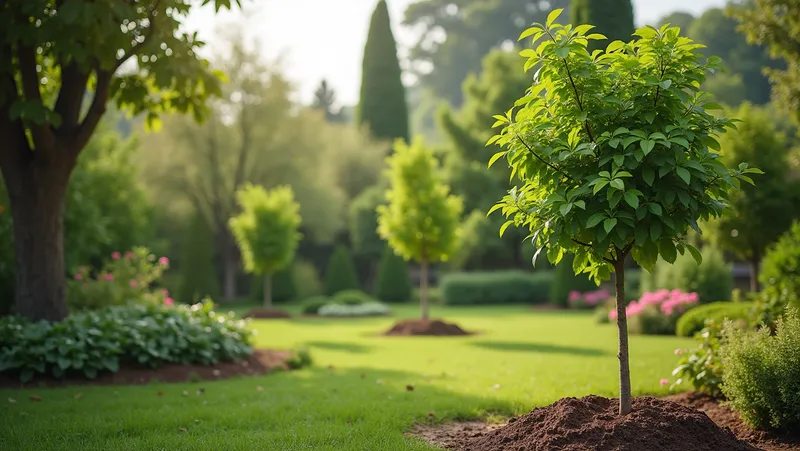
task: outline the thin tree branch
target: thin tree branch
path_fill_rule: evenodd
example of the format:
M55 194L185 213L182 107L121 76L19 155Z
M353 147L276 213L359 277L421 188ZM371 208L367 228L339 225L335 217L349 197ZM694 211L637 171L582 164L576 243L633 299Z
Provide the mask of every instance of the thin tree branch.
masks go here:
M36 102L44 106L41 95L35 48L19 44L17 53L21 77L23 94L26 100ZM36 149L40 152L45 152L52 151L55 146L55 136L49 122L43 121L40 125L31 121L29 125L30 129Z
M577 244L587 247L593 250L594 250L593 246L591 244L583 242L574 238L570 239ZM613 264L615 262L614 261L606 257L601 257L603 260L609 263Z
M552 169L557 172L561 174L569 180L574 182L574 179L565 172L557 167L553 165L545 160L534 151L519 135L515 130L515 135L518 140L522 143L531 154L535 156L538 160Z
M94 132L103 115L106 111L106 106L108 101L111 81L113 76L113 71L100 69L99 65L95 68L96 78L96 88L92 102L86 116L81 124L79 125L73 141L71 150L76 156L85 146Z
M59 65L61 72L61 85L55 105L54 110L61 118L61 125L57 128L56 133L61 134L67 133L73 130L79 125L80 115L86 90L86 86L90 73L82 71L78 64L73 61L69 63L60 58Z

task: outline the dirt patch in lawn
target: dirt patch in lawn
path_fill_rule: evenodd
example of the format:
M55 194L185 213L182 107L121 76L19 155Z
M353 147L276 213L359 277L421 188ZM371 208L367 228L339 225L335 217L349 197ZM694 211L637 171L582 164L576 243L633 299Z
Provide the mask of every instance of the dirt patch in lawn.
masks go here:
M195 365L184 365L170 364L154 369L138 367L131 365L123 365L117 373L101 373L94 379L88 379L81 373L65 375L61 380L48 375L40 375L27 383L20 382L18 375L0 373L0 388L53 387L58 387L80 385L140 385L152 382L189 382L211 380L219 380L239 376L261 375L276 370L288 370L289 366L286 362L294 356L294 352L277 350L256 349L251 356L245 359L233 362L221 362L213 366Z
M254 308L247 312L243 318L264 319L285 319L293 317L289 313L281 309L275 308L271 308L257 307L259 308Z
M738 439L730 430L718 426L703 412L681 404L651 397L634 398L633 411L629 414L621 417L617 414L618 400L594 396L580 398L564 398L546 407L538 408L527 414L510 419L507 424L490 426L484 423L464 423L433 427L420 425L415 432L429 442L452 450L467 451L529 451L550 450L579 451L600 450L633 451L647 450L652 451L755 451L759 449L746 442Z
M471 335L471 333L464 330L457 325L439 320L410 319L398 322L390 329L383 334L389 336L409 336L416 335L439 336L460 336Z
M781 451L800 450L800 430L793 434L781 434L755 430L742 421L739 414L723 403L710 397L694 393L684 393L669 396L665 399L695 408L703 412L720 427L728 428L740 439L745 440L759 448L768 451Z

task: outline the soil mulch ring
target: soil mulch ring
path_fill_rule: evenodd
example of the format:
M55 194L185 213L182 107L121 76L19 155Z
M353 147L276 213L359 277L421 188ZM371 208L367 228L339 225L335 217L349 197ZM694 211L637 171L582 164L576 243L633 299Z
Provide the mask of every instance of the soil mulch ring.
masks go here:
M120 370L114 373L101 373L94 379L88 379L81 374L69 374L60 380L50 376L39 375L29 382L24 384L20 381L17 375L0 373L0 388L57 387L81 385L141 385L153 382L192 382L208 380L219 380L239 376L261 375L276 370L289 370L287 361L293 357L294 353L290 351L261 349L255 349L252 355L245 359L233 362L221 362L215 365L208 366L202 365L184 365L170 364L154 369L125 365L121 366Z
M415 319L411 319L398 322L390 329L383 334L387 336L411 336L415 335L428 336L464 336L474 334L464 330L457 325L436 319L431 320Z
M261 307L257 308L254 308L247 312L243 318L264 319L285 319L293 317L289 313L281 309L275 308L268 308Z
M784 451L800 449L798 442L789 438L767 437L748 428L732 411L714 401L693 396L680 395L662 399L647 397L634 398L633 412L623 417L617 416L618 400L594 396L579 398L564 398L549 406L538 408L527 414L510 419L507 424L488 424L484 422L451 423L433 426L419 425L411 432L429 443L451 450L466 451L582 451L587 450L642 451L758 451Z

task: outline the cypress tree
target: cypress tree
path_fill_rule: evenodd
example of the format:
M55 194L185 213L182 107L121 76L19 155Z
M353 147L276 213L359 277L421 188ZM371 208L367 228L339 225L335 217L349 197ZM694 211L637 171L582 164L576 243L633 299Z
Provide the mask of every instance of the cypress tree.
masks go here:
M332 296L341 291L354 289L356 290L360 289L356 271L351 254L346 247L339 245L335 249L328 263L325 275L325 295Z
M392 140L399 138L409 141L408 109L405 96L405 90L401 78L401 71L397 55L396 43L391 30L388 9L385 0L380 0L372 15L363 58L360 100L356 115L358 125L367 124L372 135L377 138Z
M409 274L408 265L401 257L397 256L389 246L385 246L382 255L377 278L375 290L375 294L378 299L384 302L406 302L411 299L413 290Z
M178 300L182 302L191 302L206 296L214 298L219 296L219 290L218 277L214 262L213 234L198 212L192 218L186 237L183 243L179 267L181 277L178 296Z
M589 50L592 51L599 48L604 48L611 42L618 40L627 42L634 38L631 34L635 31L633 7L630 0L571 0L570 21L575 26L586 24L594 25L592 32L604 34L609 39L605 41L589 41Z

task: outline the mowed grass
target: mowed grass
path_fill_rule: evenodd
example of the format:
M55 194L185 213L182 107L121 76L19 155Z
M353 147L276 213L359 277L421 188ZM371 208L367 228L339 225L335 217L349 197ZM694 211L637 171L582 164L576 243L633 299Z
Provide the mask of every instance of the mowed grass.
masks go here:
M434 308L433 315L459 323L462 327L480 334L467 337L379 337L399 317L414 317L418 310L412 306L395 307L395 318L367 319L307 319L256 321L258 347L289 348L307 345L314 359L313 367L293 372L214 382L50 389L5 390L0 393L0 450L429 450L436 449L404 434L416 423L520 414L563 397L591 394L614 396L618 388L617 337L614 325L596 325L588 312L538 312L525 307L470 308ZM690 346L690 340L673 337L632 336L630 342L632 382L635 395L667 393L658 383L675 367L674 348ZM32 393L43 398L39 403L28 399Z

